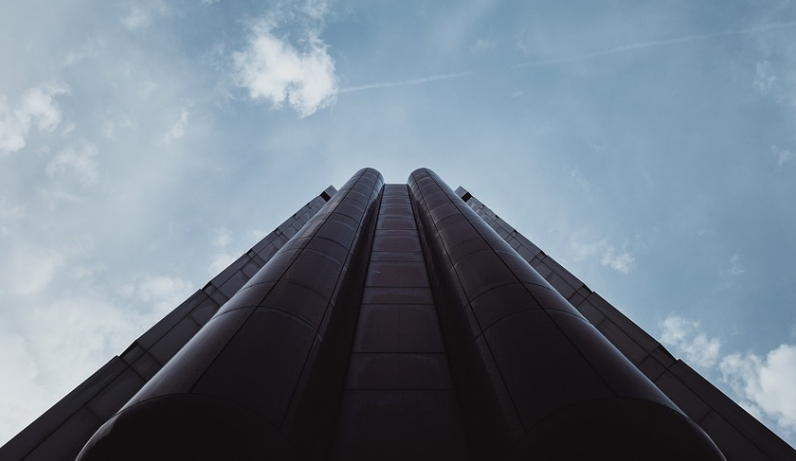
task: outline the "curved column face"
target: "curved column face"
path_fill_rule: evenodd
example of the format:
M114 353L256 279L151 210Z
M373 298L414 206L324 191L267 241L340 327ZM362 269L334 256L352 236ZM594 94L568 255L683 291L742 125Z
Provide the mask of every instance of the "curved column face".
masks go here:
M724 458L709 438L619 352L433 172L424 168L413 172L408 181L410 189L455 384L468 430L468 438L474 459L611 459L615 460L658 459L689 459L720 460Z
M312 459L324 458L332 441L366 274L366 269L384 179L374 169L364 169L355 174L303 228L201 329L189 343L92 437L77 459L82 460L123 460Z

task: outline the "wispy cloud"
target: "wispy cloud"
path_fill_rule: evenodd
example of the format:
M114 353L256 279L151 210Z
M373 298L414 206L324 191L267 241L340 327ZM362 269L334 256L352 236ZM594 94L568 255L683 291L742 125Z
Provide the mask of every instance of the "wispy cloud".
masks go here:
M754 88L764 95L770 92L777 78L776 77L771 70L770 62L764 61L756 64L756 68L755 77L753 83Z
M25 208L23 205L10 203L8 198L0 196L0 236L6 234L10 231L8 225L15 221L17 221L24 217L25 213Z
M61 120L61 111L54 99L57 95L65 93L69 90L65 85L57 84L50 84L31 88L25 91L17 103L13 107L8 105L6 96L0 93L0 156L17 151L25 147L30 129L35 125L40 131L51 132L57 127Z
M577 240L572 240L570 244L573 255L576 260L583 260L593 258L598 258L601 265L609 267L625 274L632 272L636 266L635 257L628 251L624 249L620 249L609 243L607 239L602 239L591 242L585 242Z
M47 288L65 262L66 257L63 251L52 249L47 249L25 244L21 244L14 247L10 254L6 254L6 260L0 268L0 272L6 282L0 286L0 292L5 291L6 295L10 294L14 295L25 296L37 293Z
M770 146L772 152L776 158L778 163L780 166L790 162L796 159L796 154L792 151L785 149L780 148L775 145Z
M674 315L670 315L660 323L661 331L661 342L667 345L674 346L678 352L683 354L688 362L703 367L715 366L719 357L721 342L718 338L710 338L703 332L699 330L700 322L687 319Z
M107 44L104 40L94 37L92 37L84 42L82 45L66 53L63 60L63 67L70 67L88 59L96 59L102 51L106 49Z
M728 273L734 276L738 276L742 275L747 271L742 267L739 255L735 254L730 259Z
M210 244L219 251L212 255L208 269L208 273L214 275L219 273L235 260L240 254L230 247L234 240L232 230L225 228L218 228L213 231L213 235Z
M229 245L233 240L233 234L231 230L226 228L221 228L214 231L214 237L211 242L212 246L219 248L223 248Z
M493 38L479 38L471 48L471 51L480 52L493 49L497 47L497 41Z
M235 261L239 254L231 252L221 252L214 254L211 258L210 263L208 267L208 274L215 275L219 273Z
M91 186L96 185L99 181L99 174L95 159L98 153L98 149L92 143L84 142L77 145L71 145L58 153L46 164L45 171L48 176L52 177L70 174L83 186Z
M156 18L168 15L169 10L166 4L160 0L152 0L148 2L143 2L132 5L125 16L121 20L123 26L131 31L149 28Z
M184 136L185 128L187 127L188 123L189 112L187 108L182 108L180 111L180 115L178 120L164 136L164 141L168 143L183 137Z
M389 88L406 86L419 85L438 81L462 78L476 74L472 71L468 71L464 72L435 75L413 79L394 81L374 83L340 89L338 93L349 93L367 90Z
M703 34L692 35L661 40L639 42L594 52L526 63L515 65L514 68L523 68L544 66L590 59L645 49L670 46L725 37L766 32L789 28L796 27L796 21L770 24L744 29L739 29Z
M131 297L117 296L100 287L79 280L62 292L51 287L35 296L25 298L30 308L18 312L11 322L0 322L0 346L5 350L13 350L14 354L0 354L0 366L17 377L17 373L26 379L0 379L0 429L4 435L10 435L19 429L20 421L30 421L63 395L65 390L80 383L110 357L122 350L129 342L171 309L189 293L186 283L177 278L159 277L145 277L136 284ZM72 273L76 268L63 266L61 273Z

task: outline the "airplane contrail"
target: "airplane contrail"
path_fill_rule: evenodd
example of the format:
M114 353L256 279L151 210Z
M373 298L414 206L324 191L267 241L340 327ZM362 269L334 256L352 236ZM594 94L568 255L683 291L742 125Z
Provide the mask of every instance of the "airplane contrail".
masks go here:
M662 40L643 42L621 46L605 50L584 54L552 59L543 61L526 63L516 65L512 68L520 68L544 66L555 64L575 61L589 59L641 49L673 45L716 38L721 37L763 32L779 29L788 28L796 26L796 21L770 24L752 28L724 31Z
M398 87L422 84L436 81L460 78L472 75L475 73L471 71L457 73L443 74L419 78L400 81L387 82L383 82L363 85L340 89L337 93L351 93L366 90Z
M519 64L512 67L514 69L545 66L563 63L596 58L635 50L674 45L722 37L763 32L796 26L796 21L770 24L752 28L732 30L653 41L641 42L584 54L546 60L542 61ZM390 88L415 85L444 80L455 79L475 75L474 71L444 74L399 81L381 82L350 87L338 90L337 94L352 93L367 90Z

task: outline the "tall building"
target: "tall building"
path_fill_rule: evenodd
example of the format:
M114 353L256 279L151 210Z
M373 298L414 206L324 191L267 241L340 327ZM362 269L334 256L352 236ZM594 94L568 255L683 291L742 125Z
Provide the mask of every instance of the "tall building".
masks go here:
M385 184L377 171L363 168L339 190L326 189L8 443L0 451L2 461L35 460L394 460L584 460L796 460L796 452L657 342L462 188L454 192L433 172L423 169L413 172L407 184Z

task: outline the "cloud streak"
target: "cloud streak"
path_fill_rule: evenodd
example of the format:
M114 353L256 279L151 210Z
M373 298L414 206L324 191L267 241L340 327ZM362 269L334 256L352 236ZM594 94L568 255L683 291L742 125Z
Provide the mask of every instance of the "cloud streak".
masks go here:
M465 71L465 72L442 74L406 80L374 83L340 89L338 93L351 93L368 90L400 87L407 86L420 85L433 82L461 78L471 76L476 73L472 71Z

